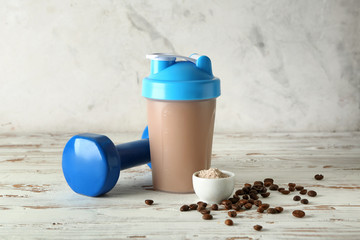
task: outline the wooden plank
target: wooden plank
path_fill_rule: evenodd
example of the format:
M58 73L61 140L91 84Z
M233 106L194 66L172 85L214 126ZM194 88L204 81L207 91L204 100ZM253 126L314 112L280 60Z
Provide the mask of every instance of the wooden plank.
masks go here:
M115 188L103 197L91 198L75 194L67 185L61 171L61 156L63 147L72 134L0 134L0 231L0 238L105 239L270 239L358 239L360 234L360 132L350 133L274 133L215 134L214 141L212 166L235 172L236 176L236 188L241 188L244 183L271 177L281 186L294 182L319 193L316 198L306 197L310 202L307 206L292 200L295 193L284 195L272 191L269 198L261 200L275 206L284 206L284 212L276 215L260 214L254 209L240 212L234 220L235 226L226 226L223 221L228 218L225 210L213 211L214 219L205 222L197 211L179 212L180 205L197 202L196 194L175 194L153 191L151 185L151 171L146 165L123 171ZM139 137L140 133L110 133L107 135L117 143L135 140ZM293 209L303 209L307 215L300 220L291 215ZM317 173L321 173L326 177L321 182L312 177ZM257 223L264 227L263 231L257 232L251 228ZM156 203L151 206L144 205L144 199L153 199Z

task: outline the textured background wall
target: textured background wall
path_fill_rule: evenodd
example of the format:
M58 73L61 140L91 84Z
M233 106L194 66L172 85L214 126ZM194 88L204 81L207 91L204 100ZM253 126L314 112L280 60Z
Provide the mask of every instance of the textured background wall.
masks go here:
M360 130L360 1L241 1L237 0L227 1L161 0L143 1L138 0L128 1L34 1L0 0L0 131L72 131L76 132L89 131L95 132L114 131L140 131L146 123L146 110L145 101L141 96L141 81L149 72L149 61L145 59L145 54L153 52L175 52L186 56L194 52L204 53L212 59L214 74L222 80L222 95L218 100L216 131L343 131Z

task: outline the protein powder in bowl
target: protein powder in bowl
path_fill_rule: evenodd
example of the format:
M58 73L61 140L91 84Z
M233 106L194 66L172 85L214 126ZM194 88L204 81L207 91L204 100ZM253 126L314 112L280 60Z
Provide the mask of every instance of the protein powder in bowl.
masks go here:
M235 174L231 172L217 169L218 168L211 168L207 170L202 170L194 173L192 177L194 191L201 201L203 201L209 204L212 203L218 203L227 198L230 197L233 192L235 183Z

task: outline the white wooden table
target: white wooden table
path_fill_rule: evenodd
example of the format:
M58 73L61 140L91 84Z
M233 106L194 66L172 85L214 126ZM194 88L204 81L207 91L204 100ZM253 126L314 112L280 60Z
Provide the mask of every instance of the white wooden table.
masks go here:
M215 134L214 141L212 166L236 172L236 189L241 187L244 183L271 177L282 187L291 182L303 185L305 188L317 191L318 196L314 198L306 196L310 202L307 206L293 200L294 192L287 196L273 191L269 198L261 200L275 206L284 206L284 213L274 215L257 213L255 209L238 213L233 226L227 226L223 223L227 217L226 211L213 211L214 220L204 221L198 211L180 212L179 208L184 204L197 203L196 194L175 194L153 191L151 187L151 172L146 165L123 171L118 183L111 192L102 197L92 198L76 194L68 187L62 174L61 157L63 146L72 134L0 134L0 239L71 239L239 239L360 239L360 132L353 133L239 134ZM136 140L140 134L134 133L107 134L116 144ZM302 219L291 216L293 209L303 209L307 215ZM317 181L312 177L319 172L326 177L321 181ZM153 199L156 203L151 206L144 205L144 199ZM263 225L263 231L257 232L252 229L255 224Z

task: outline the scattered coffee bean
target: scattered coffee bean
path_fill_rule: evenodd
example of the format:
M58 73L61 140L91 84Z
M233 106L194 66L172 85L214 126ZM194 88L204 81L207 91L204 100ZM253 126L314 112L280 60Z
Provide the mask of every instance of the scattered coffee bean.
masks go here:
M274 214L278 213L276 209L274 208L268 208L267 211L268 214Z
M149 199L147 199L146 201L145 199L145 204L150 205L152 205L154 201Z
M248 203L254 204L255 200L251 199L250 200L249 198Z
M241 189L240 189L235 192L235 196L236 195L240 196L238 195L244 195L244 191Z
M265 178L264 180L264 184L266 182L271 182L272 185L274 181L272 178Z
M266 187L270 187L273 183L271 182L264 182L264 186Z
M254 230L259 231L263 230L262 229L262 226L260 225L255 225L253 226Z
M279 193L280 192L284 190L286 189L282 187L277 189Z
M293 216L299 218L303 218L305 216L305 212L301 210L294 210L292 213Z
M255 204L258 208L262 203L262 201L260 200L255 200L254 202L254 206Z
M237 215L236 211L229 211L228 214L229 217L236 217Z
M305 195L307 193L307 189L303 189L299 192L301 195Z
M210 214L210 210L204 209L199 212L204 215L205 214Z
M301 197L297 195L298 196L294 196L293 199L295 201L300 201L301 199Z
M317 174L313 177L317 180L321 180L325 177L321 174Z
M266 187L262 187L259 192L261 194L262 194L267 192L267 188Z
M278 212L276 213L280 213L283 212L283 208L281 207L275 207L275 210Z
M275 191L276 190L280 187L279 186L275 184L271 184L273 185L270 185L269 190Z
M237 203L241 206L245 205L247 202L248 204L248 200L244 199L241 200Z
M243 206L247 209L251 209L252 208L252 204L251 203L247 203Z
M223 205L230 205L233 203L229 200L224 200L220 203Z
M270 192L267 192L260 195L264 198L266 198L270 196Z
M198 207L198 205L196 204L190 204L189 206L190 210L196 210Z
M262 181L255 181L253 185L256 186L254 185L258 185L263 186L264 185Z
M180 211L189 211L189 206L187 205L183 205L180 209Z
M213 204L211 207L212 210L218 210L218 205L217 204Z
M200 204L199 206L198 204L197 211L199 211L199 212L205 209L206 207L205 206Z
M313 197L315 197L317 194L315 191L311 190L309 192L308 190L308 194L307 192L308 196Z
M260 207L257 209L257 212L262 213L266 210Z
M251 184L247 183L246 184L245 182L244 187L251 188L253 186Z
M205 220L210 220L214 217L210 214L205 214L201 217Z
M249 187L243 187L242 189L244 192L244 194L248 194L250 192L251 188Z
M229 210L232 209L232 204L230 205L225 205L225 209Z
M233 225L233 221L231 219L227 219L226 221L225 219L225 224L229 226Z
M264 208L262 209L266 210L271 206L269 204L265 203L264 203L260 205L260 208Z
M245 199L249 199L249 196L247 195L243 195L242 198Z
M288 183L288 186L291 187L295 187L297 185L294 183Z
M285 195L287 195L291 192L288 190L282 190L281 193Z
M232 206L232 210L233 209L236 211L240 211L241 210L241 206L237 204L233 204Z
M205 207L207 206L207 203L200 201L196 203L200 206L201 205Z
M239 200L239 198L229 198L229 202L230 200L232 204L234 204L238 202Z
M259 196L258 198L257 194L251 194L249 195L251 199L256 200L258 200Z
M293 192L294 190L295 192L295 187L289 187L289 191Z
M295 189L298 191L300 191L305 188L302 186L297 186L299 185L295 186Z
M308 204L310 202L306 199L302 199L301 202L303 204Z

